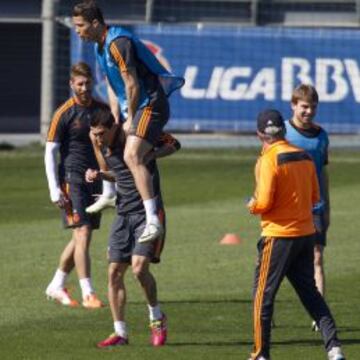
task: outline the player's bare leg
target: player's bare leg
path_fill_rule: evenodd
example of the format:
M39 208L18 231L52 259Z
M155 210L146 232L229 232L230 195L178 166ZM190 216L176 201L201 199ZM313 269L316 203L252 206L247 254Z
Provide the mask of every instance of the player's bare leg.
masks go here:
M74 257L75 243L73 237L66 246L62 253L60 257L59 266L55 273L53 278L46 290L46 296L50 299L58 301L62 305L74 307L78 305L77 301L71 298L65 286L65 283L69 273L71 272L74 267Z
M132 270L135 277L138 281L143 289L148 306L149 312L151 335L151 342L153 346L162 346L165 344L167 337L167 320L165 314L160 309L157 297L157 288L155 279L149 269L150 264L149 259L143 256L135 255L132 258Z
M110 263L108 269L108 297L114 325L114 333L96 345L100 348L107 348L124 345L128 344L128 335L125 320L126 291L124 280L124 276L129 265L125 263Z
M322 245L316 244L314 247L314 273L316 285L319 291L322 295L324 298L325 294L325 281L324 262L323 255L324 251L324 247Z
M72 271L75 265L74 260L74 255L75 245L73 237L66 246L63 251L60 257L59 265L59 269L68 274Z
M91 269L89 251L90 244L91 238L91 229L87 224L78 228L74 229L74 240L75 244L74 255L74 259L76 267L77 274L79 279L86 278L90 277Z
M146 213L146 226L143 233L140 237L138 242L152 241L159 237L163 232L163 227L157 214L156 201L153 189L151 176L144 162L145 155L153 149L152 145L145 140L133 135L129 135L127 138L124 154L124 159L134 178L137 189L138 190L143 201Z
M111 311L114 322L117 321L125 321L126 290L124 282L125 273L129 265L124 263L110 263L108 270L108 297Z
M314 274L316 286L318 290L324 298L325 294L325 282L324 261L323 256L324 250L324 246L323 246L319 244L315 244L314 249ZM315 331L319 331L319 329L315 322L316 321L313 321L312 326L312 330Z
M91 264L89 250L91 239L92 232L91 227L87 225L82 226L74 229L74 241L75 245L74 254L74 260L77 273L82 293L83 302L82 303L84 307L89 308L98 308L104 305L102 303L95 295L95 292L92 285L91 278Z
M143 256L135 255L132 258L132 271L135 277L138 281L142 288L146 299L148 304L153 307L158 305L157 296L157 291L156 282L153 276L149 270L149 259Z

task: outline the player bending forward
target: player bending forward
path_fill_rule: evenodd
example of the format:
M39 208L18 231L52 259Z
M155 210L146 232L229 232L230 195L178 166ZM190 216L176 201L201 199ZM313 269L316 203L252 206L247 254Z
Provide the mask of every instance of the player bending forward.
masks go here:
M158 263L165 239L165 233L153 242L138 242L146 224L146 218L144 206L140 195L136 188L134 179L124 160L124 147L126 139L121 125L116 124L112 114L108 111L101 111L91 120L91 136L97 158L100 164L105 161L110 171L101 171L89 169L86 174L86 180L90 182L95 181L100 178L116 181L117 189L117 212L111 230L109 239L108 254L109 265L108 270L108 296L114 324L114 333L96 345L100 348L106 348L114 346L128 344L128 334L125 319L126 292L124 278L126 271L130 264L134 275L142 287L148 306L152 336L151 341L153 346L161 346L165 344L167 335L166 316L160 309L157 297L157 288L155 279L149 269L151 263ZM160 189L159 174L155 159L172 154L180 148L179 142L170 135L163 133L154 149L147 155L146 162L155 192L157 213L165 229L165 214Z

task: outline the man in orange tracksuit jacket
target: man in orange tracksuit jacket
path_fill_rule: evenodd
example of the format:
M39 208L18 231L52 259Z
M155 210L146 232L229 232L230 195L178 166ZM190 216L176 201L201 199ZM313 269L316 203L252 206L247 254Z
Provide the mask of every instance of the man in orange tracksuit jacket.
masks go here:
M313 259L314 237L315 231L312 214L312 208L320 199L319 190L315 167L310 155L300 148L293 146L285 140L285 125L281 114L275 110L265 110L259 114L257 121L257 134L263 144L263 151L257 162L255 169L256 187L254 195L247 204L250 214L261 215L262 236L258 244L258 262L255 272L254 291L253 295L254 307L254 350L250 358L254 360L270 360L270 346L271 320L273 312L274 299L284 277L286 276L296 291L305 308L318 325L322 334L329 360L344 360L334 321L326 302L318 291L315 285Z

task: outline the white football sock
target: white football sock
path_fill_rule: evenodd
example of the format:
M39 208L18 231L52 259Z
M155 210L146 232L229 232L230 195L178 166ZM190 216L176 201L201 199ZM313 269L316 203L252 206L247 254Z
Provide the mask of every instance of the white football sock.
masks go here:
M66 279L68 275L69 274L59 269L57 269L51 282L49 286L52 288L58 289L59 288L64 288Z
M157 305L153 307L148 304L149 315L150 321L156 320L160 320L162 316L162 311L161 313L160 307L161 306Z
M103 190L102 192L102 196L104 196L108 198L111 198L115 196L116 195L115 184L115 183L109 181L103 180L102 183Z
M143 201L143 203L146 213L146 222L147 224L151 223L155 223L157 224L160 222L158 216L156 212L157 208L156 207L156 198L151 198L153 199L150 199Z
M94 291L93 286L92 288L91 278L83 278L79 280L80 285L82 293L83 300L85 297L93 293L94 293Z
M127 327L125 322L123 321L115 321L114 324L114 329L116 334L124 338L128 338Z

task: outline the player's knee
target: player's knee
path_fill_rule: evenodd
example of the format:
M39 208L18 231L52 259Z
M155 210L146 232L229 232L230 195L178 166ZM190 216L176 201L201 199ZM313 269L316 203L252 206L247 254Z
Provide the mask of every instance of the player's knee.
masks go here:
M140 163L140 159L137 153L134 149L130 148L131 149L127 149L124 154L124 160L126 163L128 167L136 166L136 165Z
M90 242L91 234L91 230L89 226L87 225L85 225L74 229L73 238L75 244L82 242L86 243Z
M134 276L137 280L141 282L144 278L146 275L148 270L148 266L143 262L140 261L135 263L132 266L132 271Z
M75 251L80 251L78 250L85 251L89 251L90 241L90 240L88 237L84 236L80 236L76 239L75 244Z
M108 272L108 282L109 286L115 286L119 281L122 277L123 275L118 265L114 263L112 263L109 265Z

